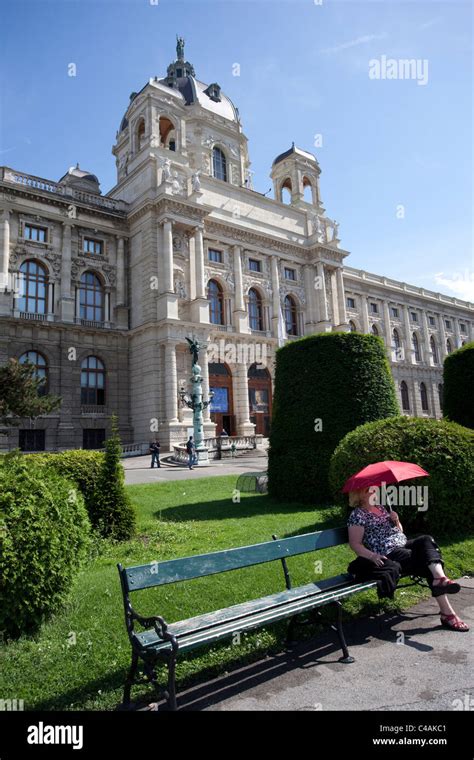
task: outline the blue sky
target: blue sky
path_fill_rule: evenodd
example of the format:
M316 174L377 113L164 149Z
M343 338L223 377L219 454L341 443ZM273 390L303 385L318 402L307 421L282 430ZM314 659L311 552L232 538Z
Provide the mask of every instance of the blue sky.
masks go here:
M115 184L115 161L110 151L131 92L139 90L151 75L165 76L167 64L175 58L176 32L186 39L186 56L194 65L197 77L205 82L217 81L238 107L249 143L255 189L265 193L271 186L269 174L273 158L294 143L315 153L320 161L322 197L328 215L339 220L341 245L352 252L346 264L474 301L472 106L472 2L372 0L368 2L315 0L145 0L4 0L2 8L0 163L56 181L75 162L98 175L105 193ZM420 84L414 79L369 79L369 61L382 58L427 60L427 84ZM76 63L77 77L68 77L69 63ZM315 135L322 134L322 147L314 147ZM234 64L240 64L240 76L233 76Z

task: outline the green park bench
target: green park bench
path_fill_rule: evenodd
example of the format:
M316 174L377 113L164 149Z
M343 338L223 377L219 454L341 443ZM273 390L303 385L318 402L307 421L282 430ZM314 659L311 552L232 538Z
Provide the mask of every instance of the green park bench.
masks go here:
M170 709L177 710L175 672L177 656L193 649L285 619L290 619L287 638L287 645L292 643L293 628L299 616L327 605L335 606L337 612L336 623L330 627L337 632L342 652L339 662L350 663L354 661L347 648L342 625L342 600L351 595L375 587L376 581L358 582L348 573L293 588L286 561L287 558L347 543L348 533L346 526L280 539L274 536L272 541L253 545L126 568L118 564L124 602L126 626L132 649L132 663L124 686L123 707L130 706L131 688L134 684L140 660L147 680L155 687L159 697L166 696ZM267 563L276 560L281 560L287 590L169 624L160 616L143 617L133 609L129 595L137 591ZM168 691L161 692L154 667L162 660L168 667ZM422 584L422 579L411 577L415 584ZM135 623L139 624L141 631L135 630Z

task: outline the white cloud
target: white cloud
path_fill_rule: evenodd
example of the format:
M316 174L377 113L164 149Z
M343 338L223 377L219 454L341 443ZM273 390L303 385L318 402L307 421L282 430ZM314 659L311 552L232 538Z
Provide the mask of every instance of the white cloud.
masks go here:
M387 33L381 34L374 34L361 36L357 38L341 44L331 47L323 49L319 52L327 54L333 54L341 51L347 49L371 42L375 40L383 39L387 37Z
M419 29L425 29L437 24L441 21L442 21L442 17L441 16L437 16L423 23L419 26Z
M451 291L449 294L474 303L474 271L470 271L467 269L459 273L455 272L452 276L447 276L442 272L433 274L436 285L449 291Z

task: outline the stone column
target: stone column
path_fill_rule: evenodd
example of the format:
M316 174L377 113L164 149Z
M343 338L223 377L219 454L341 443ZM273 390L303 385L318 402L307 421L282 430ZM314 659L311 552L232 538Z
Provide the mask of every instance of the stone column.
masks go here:
M306 325L302 325L303 329L302 333L310 334L314 332L314 327L319 320L318 307L316 300L314 267L310 264L306 264L304 267L304 280L306 304L305 317Z
M249 411L248 377L247 374L248 370L247 363L244 362L234 365L233 377L234 393L234 402L237 419L237 435L253 435L255 430L255 425L250 422Z
M173 293L173 249L172 226L172 221L165 219L162 226L163 233L163 280L161 293Z
M414 359L412 345L412 333L410 321L409 309L407 305L404 305L403 308L404 320L405 342L405 355L407 363L413 363Z
M104 310L104 321L108 323L111 321L110 299L111 294L109 289L105 291Z
M250 332L248 322L248 315L245 306L243 288L242 263L241 252L241 245L233 245L233 263L235 286L235 304L233 318L233 324L236 332L242 332L246 333Z
M426 364L431 366L434 364L434 360L432 356L430 342L430 334L428 324L428 318L425 310L423 309L421 313L422 326L425 349L423 358Z
M412 415L417 417L420 416L421 408L420 387L420 383L416 380L412 378L410 382L412 393Z
M369 334L369 320L368 301L368 297L362 293L361 298L361 310L362 330L364 334Z
M117 237L117 255L116 259L117 271L117 282L116 286L117 300L117 306L124 305L125 303L125 273L124 250L124 237Z
M53 315L55 311L54 304L54 283L50 280L48 283L48 295L47 312L49 315Z
M167 424L175 424L179 422L178 417L178 399L177 395L178 391L176 352L175 343L165 343L165 364L164 368L165 386L165 404Z
M272 308L271 329L273 337L278 338L279 324L281 304L280 301L280 288L279 283L278 260L276 256L272 254L271 261L271 274L272 296Z
M324 264L321 261L316 264L317 275L321 283L321 287L319 290L319 322L318 327L324 331L328 328L329 324L327 303L327 299Z
M390 316L389 304L387 300L383 300L383 308L384 322L386 341L387 352L390 360L392 359L392 353L391 349L392 345L392 334Z
M461 339L460 334L459 321L457 317L452 319L454 323L455 343L455 349L456 349L460 347L462 342Z
M61 320L65 322L74 322L74 296L71 291L71 259L72 255L71 246L71 240L73 225L70 221L63 222L61 261L60 307L60 312ZM77 313L76 316L80 315L76 308Z
M208 359L207 352L201 351L199 358L199 363L201 367L203 381L202 385L203 393L203 398L206 402L209 398L209 378ZM211 423L210 413L210 409L208 405L203 411L203 419L204 423Z
M188 240L189 250L190 281L190 300L193 301L196 297L196 272L195 249L195 239L194 234L189 234Z
M204 263L203 231L201 227L196 227L194 236L195 240L195 253L196 275L196 298L206 298Z
M330 271L331 293L332 311L332 329L334 330L338 323L339 307L339 303L337 287L336 269L332 268Z
M346 301L344 287L343 276L343 272L342 267L338 267L336 271L337 299L338 297L338 326L343 327L347 330L348 328L348 323L346 311Z
M439 348L440 358L440 363L443 364L443 361L447 354L447 340L445 327L444 316L441 312L438 316L440 337L440 344Z
M75 316L78 321L80 318L80 286L77 286L75 292Z
M10 209L3 209L3 218L1 222L0 263L0 290L3 291L8 285L9 260L10 256Z

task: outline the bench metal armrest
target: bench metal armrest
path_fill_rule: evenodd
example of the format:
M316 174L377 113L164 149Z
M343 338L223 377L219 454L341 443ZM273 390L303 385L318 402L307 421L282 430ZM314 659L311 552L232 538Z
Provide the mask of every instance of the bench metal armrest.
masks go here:
M136 621L145 628L154 628L158 636L164 640L170 639L171 637L167 631L168 625L164 619L159 616L143 617L134 611L133 610L132 615L134 620L138 620Z

